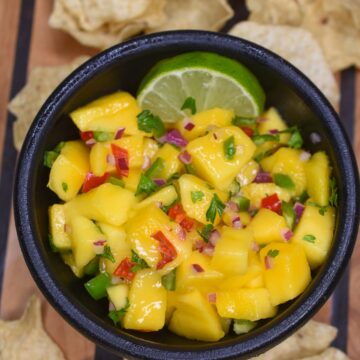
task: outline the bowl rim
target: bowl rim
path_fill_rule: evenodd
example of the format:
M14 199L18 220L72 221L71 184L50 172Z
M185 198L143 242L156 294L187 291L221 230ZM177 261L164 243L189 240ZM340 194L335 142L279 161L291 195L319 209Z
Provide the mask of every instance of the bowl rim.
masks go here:
M278 343L293 332L308 320L320 307L327 300L348 263L355 243L359 221L359 178L356 162L351 145L336 113L328 101L316 86L297 69L274 53L248 41L225 34L194 30L178 30L142 36L114 46L93 57L73 72L54 90L38 113L27 135L19 157L14 187L14 203L15 223L21 249L27 265L36 283L53 307L73 326L83 334L98 344L112 351L141 358L156 359L182 359L186 358L209 359L223 359L241 355L242 357L255 354ZM268 67L288 82L323 122L341 153L340 162L341 170L347 181L341 190L346 201L341 204L341 212L343 220L341 242L337 241L327 260L327 267L329 271L323 272L312 282L312 288L308 297L289 314L280 314L261 329L256 337L249 336L240 341L229 340L223 344L203 345L197 349L155 344L130 335L117 333L113 327L99 324L97 317L83 306L71 301L51 273L50 268L42 257L36 234L31 199L32 173L31 169L36 157L37 151L42 138L41 134L52 126L51 121L68 99L84 84L99 72L103 71L115 63L117 59L150 53L154 47L166 49L170 44L192 46L197 49L205 46L214 52L221 47L232 51L236 51Z

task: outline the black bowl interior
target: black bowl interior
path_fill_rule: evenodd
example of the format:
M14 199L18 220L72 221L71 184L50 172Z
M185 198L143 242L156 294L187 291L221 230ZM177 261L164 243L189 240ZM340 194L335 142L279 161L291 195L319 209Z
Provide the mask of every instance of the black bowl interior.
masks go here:
M77 328L96 342L119 354L158 359L179 358L216 359L254 354L278 342L304 323L327 299L349 258L354 244L358 223L358 202L359 194L357 169L349 143L334 111L314 85L288 63L270 52L245 41L222 35L204 32L183 31L165 33L136 39L115 47L95 57L78 69L57 88L41 110L28 135L20 157L15 190L15 208L17 229L23 253L34 278L51 303ZM67 114L78 107L105 94L121 89L135 94L141 80L152 65L164 58L194 50L212 51L238 60L254 72L267 94L266 107L275 106L290 124L300 127L305 141L304 147L312 152L322 149L329 155L339 190L339 200L333 247L324 265L315 273L313 282L299 298L282 306L278 316L267 321L250 334L238 337L231 333L217 343L204 343L181 338L165 330L155 333L140 333L114 328L107 316L107 303L93 301L85 291L82 280L77 279L63 263L59 256L51 251L47 241L48 229L47 208L59 200L46 186L49 172L42 164L44 151L53 148L60 140L78 139L78 133ZM315 132L321 136L321 143L313 144L310 140L310 134Z

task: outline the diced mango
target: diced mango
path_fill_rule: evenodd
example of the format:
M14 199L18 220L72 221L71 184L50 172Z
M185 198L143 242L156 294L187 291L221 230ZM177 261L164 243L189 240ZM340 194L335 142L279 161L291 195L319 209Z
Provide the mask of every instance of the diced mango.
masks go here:
M58 251L62 251L71 250L71 241L68 233L66 230L66 221L65 210L64 205L58 204L53 204L49 209L49 223L51 239L52 243Z
M248 268L249 246L253 239L252 232L247 229L238 229L227 227L222 227L221 236L215 247L214 253L211 262L212 268L228 276L240 275L245 273Z
M115 92L115 93L101 97L94 101L72 112L70 116L78 128L82 131L99 131L116 133L119 128L125 128L125 135L132 135L145 134L137 128L137 115L141 112L134 97L126 92Z
M254 178L255 179L260 167L258 163L254 160L250 160L250 161L243 165L240 170L236 177L241 187L242 187L249 184L253 182Z
M283 234L288 228L284 217L266 208L263 208L259 210L250 223L248 227L251 231L254 237L256 242L260 244L267 244L273 242L279 242L284 241Z
M219 198L224 202L227 198L228 194L222 191L213 189L204 181L197 177L189 174L185 174L180 177L178 181L180 192L181 202L184 209L188 216L204 224L209 223L206 219L206 213L209 207L214 194L217 194ZM194 194L197 192L203 194L200 200L200 198L194 202L193 200ZM218 213L215 218L214 224L217 224L220 220Z
M258 126L259 134L265 134L269 133L270 130L275 130L282 131L287 129L287 126L285 122L282 118L279 113L275 108L272 107L268 110L260 117L266 121L263 121L259 122ZM288 141L290 137L290 134L289 134L283 133L285 134L280 134L280 143L287 144Z
M106 240L105 235L99 231L98 227L95 225L93 221L85 217L81 216L71 217L70 223L71 229L71 241L73 254L76 268L77 267L80 269L87 265L96 255L94 246L94 242L100 240Z
M117 140L112 141L111 143L120 147L128 151L129 159L129 168L140 167L143 165L144 159L144 137L140 135L135 135L133 136L125 136ZM108 148L111 149L111 144Z
M262 265L264 269L264 277L266 287L269 291L271 303L275 306L293 299L302 293L311 281L310 267L306 258L305 252L301 246L297 244L283 243L272 243L264 247L260 252L260 257Z
M83 184L86 175L89 170L89 153L87 148L82 141L67 141L62 149L60 154L54 162L50 171L48 186L61 200L68 201L72 199L77 195Z
M128 299L129 289L128 285L126 284L117 284L106 289L110 302L114 305L116 310L119 310L125 307L126 307Z
M145 269L137 272L130 288L129 295L129 303L130 305L123 319L123 327L126 329L145 331L156 331L161 329L165 323L165 318L167 295L166 291L161 283L161 277L159 273L149 269Z
M314 154L309 161L305 163L305 169L307 185L307 191L309 195L318 205L323 206L327 206L329 202L330 184L329 186L330 174L330 170L329 161L326 153L321 151Z
M124 183L125 188L133 192L135 192L138 186L142 172L141 168L130 168L129 171L129 173L127 177L123 177L122 179Z
M252 141L240 128L233 126L229 126L210 131L207 135L195 139L188 143L187 150L192 155L192 163L197 173L199 174L212 185L222 190L226 190L240 170L251 158L255 151L256 147ZM228 160L225 156L224 147L224 141L234 136L234 144L236 151L232 159Z
M211 290L215 287L221 282L224 277L222 273L211 268L210 262L210 258L208 256L204 255L197 251L193 251L190 255L185 261L181 263L176 272L176 289L185 290L190 288L195 287L199 289L204 292Z
M73 214L79 214L96 221L107 223L111 225L119 226L126 222L128 218L129 211L135 203L135 197L133 193L120 187L109 183L105 183L93 189L86 193L79 195L74 199L66 204L66 210Z
M199 112L194 115L188 120L195 125L190 131L185 129L184 126L188 119L176 123L175 126L188 141L192 140L203 135L208 131L216 127L222 127L231 125L231 122L234 117L234 111L225 109L217 108L212 109Z
M214 309L205 298L197 289L194 289L189 292L176 294L175 305L176 308L173 313L169 323L169 330L178 335L191 339L205 341L216 341L220 339L225 335L220 318Z
M323 215L321 215L318 207L307 205L306 206L298 225L296 227L291 241L300 245L305 251L307 259L312 269L315 269L323 263L330 249L332 243L335 220L335 210L331 207L327 207Z
M152 195L143 200L135 205L134 208L137 211L151 204L156 204L160 203L163 205L167 206L173 203L178 197L178 195L173 185L169 185L161 189Z
M271 304L269 293L266 288L251 289L247 289L242 289L225 291L218 291L216 294L216 307L220 316L224 317L254 321L275 316L277 311L277 308Z
M108 148L104 143L98 142L91 147L89 160L90 158L90 169L92 173L96 176L102 176L105 172L109 170L113 170L113 167L110 166L107 160L107 157L109 153L109 149Z
M290 193L286 190L278 186L273 183L252 183L241 188L242 195L250 200L250 206L255 208L259 208L261 204L261 200L267 196L276 193L280 200L288 202L291 197Z
M282 147L272 155L266 158L261 161L261 165L265 171L267 171L274 175L275 174L281 174L286 175L291 178L294 184L294 189L288 189L293 194L299 196L302 194L306 187L306 176L304 166L304 162L300 156L302 150L298 150L289 148Z
M160 157L163 161L164 166L163 168L157 177L164 179L168 179L174 174L180 172L183 167L182 163L178 158L180 151L171 145L166 143L159 149L155 156L155 159Z

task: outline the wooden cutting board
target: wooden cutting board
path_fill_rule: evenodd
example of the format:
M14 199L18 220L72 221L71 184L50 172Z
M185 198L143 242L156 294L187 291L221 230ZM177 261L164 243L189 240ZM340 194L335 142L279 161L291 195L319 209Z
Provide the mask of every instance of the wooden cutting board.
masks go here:
M15 152L12 146L11 129L13 118L9 117L6 109L9 98L19 90L24 83L27 72L36 66L58 65L68 63L78 56L96 54L94 50L81 46L67 34L49 28L47 24L52 7L52 0L14 0L10 1L0 1L0 77L1 81L0 104L0 150L2 160L1 167L1 212L0 263L4 268L1 297L0 317L4 319L16 319L22 314L27 300L31 294L36 293L43 298L43 307L44 325L49 334L61 348L68 360L109 359L110 355L106 356L90 342L64 321L42 296L33 281L25 264L18 244L12 212L9 191L13 177ZM360 330L360 302L358 288L360 277L360 244L357 244L352 260L348 303L346 294L339 299L346 301L340 305L334 304L345 311L345 315L339 321L339 311L328 301L315 317L319 320L339 324L346 327L340 334L336 344L344 348L347 342L349 355L354 359L360 359L360 342L356 340ZM360 154L360 71L348 74L355 83L357 97L350 91L350 95L343 91L343 96L353 96L348 101L354 113L354 122L350 124L350 131L354 136L354 147L359 160ZM349 316L346 320L346 305L349 306ZM355 106L350 102L355 99ZM352 117L351 112L348 117Z

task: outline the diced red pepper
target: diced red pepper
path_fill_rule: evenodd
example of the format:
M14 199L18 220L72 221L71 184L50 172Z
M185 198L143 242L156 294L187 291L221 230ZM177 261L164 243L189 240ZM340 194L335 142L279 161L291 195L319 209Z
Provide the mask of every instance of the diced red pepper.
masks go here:
M194 221L192 220L187 216L180 203L177 203L171 207L168 212L169 217L176 222L182 226L182 228L188 232L191 231L192 228L194 224Z
M86 131L84 132L80 131L80 135L81 139L85 142L90 139L94 138L93 131Z
M266 208L271 210L279 214L281 214L281 201L276 193L273 194L266 197L261 200L261 208Z
M180 225L185 231L190 232L192 229L194 225L194 221L191 219L187 217L185 219L180 222Z
M252 137L254 133L254 130L248 127L241 127L242 130L247 136Z
M133 262L127 257L121 261L121 262L113 273L116 276L132 281L135 276L135 272L131 271L131 269L137 264Z
M82 192L85 193L92 189L101 185L104 183L105 183L109 176L109 173L107 172L103 173L105 174L101 176L95 176L92 172L88 172L86 175L85 180L82 187Z
M113 153L115 160L115 165L117 173L121 176L128 177L129 173L129 157L128 150L120 147L114 144L111 144L112 153Z
M175 248L171 242L165 236L162 231L157 231L157 232L152 235L152 236L155 240L159 241L159 247L162 259L158 262L157 267L157 269L161 269L168 263L172 261L176 258L177 254L177 252Z

